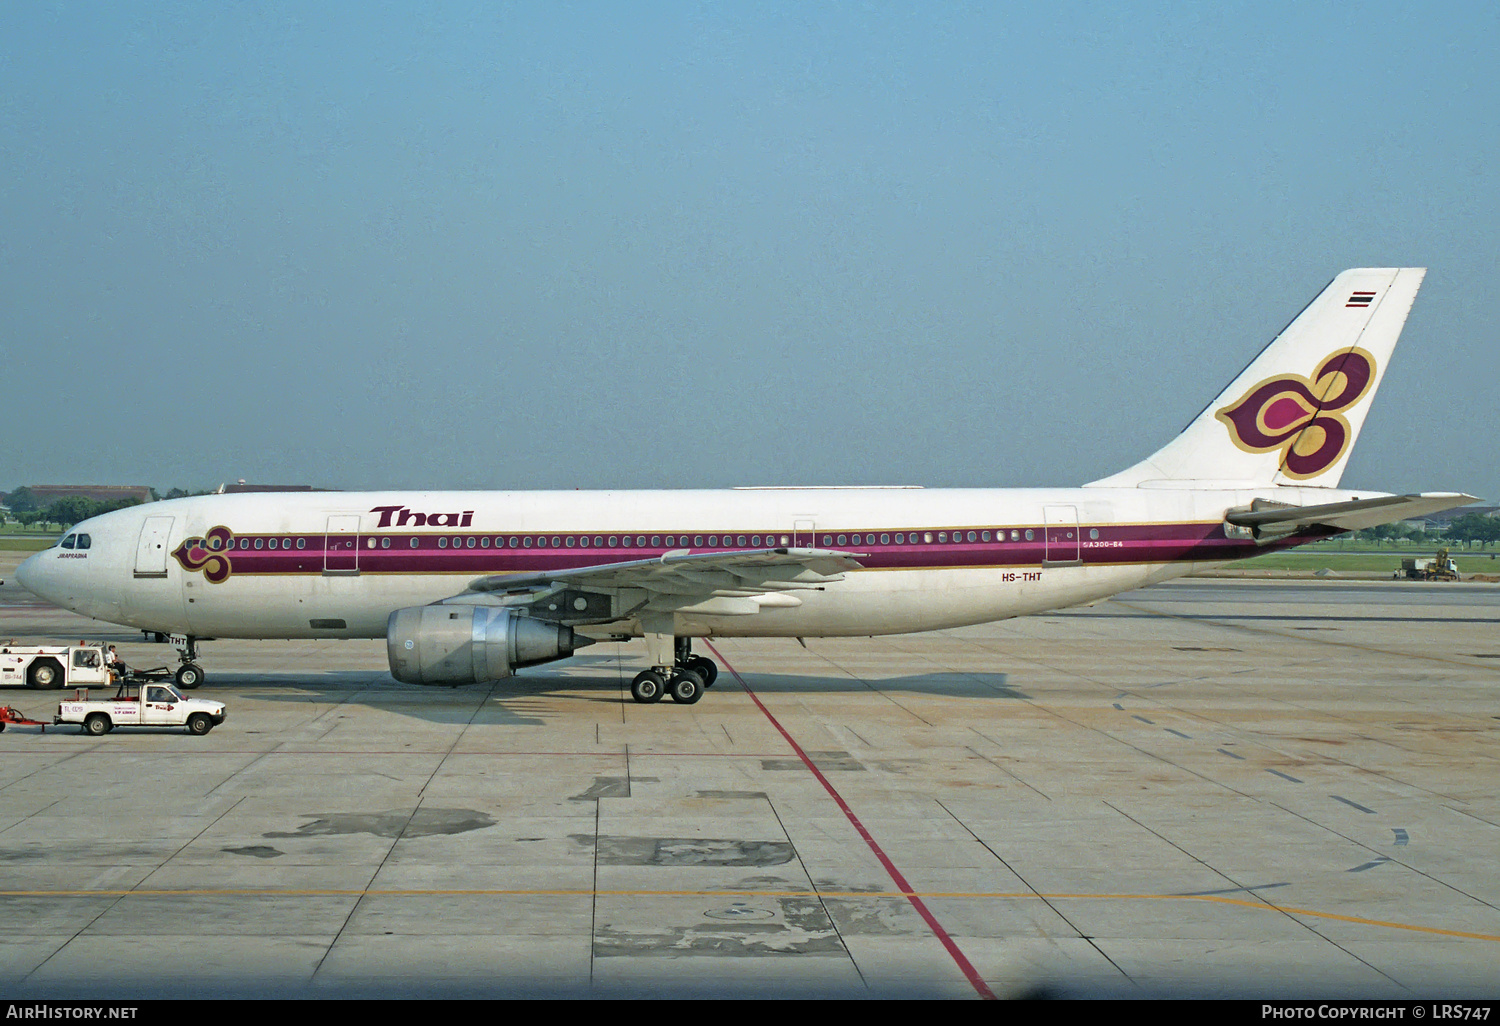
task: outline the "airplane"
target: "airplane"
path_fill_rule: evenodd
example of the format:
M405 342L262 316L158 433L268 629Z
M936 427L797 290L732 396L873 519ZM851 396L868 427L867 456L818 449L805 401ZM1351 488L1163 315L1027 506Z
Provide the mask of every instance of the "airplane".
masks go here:
M1466 504L1474 498L1460 493L1393 494L1337 487L1426 269L1364 268L1341 272L1172 442L1128 469L1077 488L931 489L908 487L756 488L687 491L341 492L222 494L160 501L104 514L75 525L54 547L29 557L16 571L21 584L45 600L90 617L137 628L178 648L180 686L202 683L196 644L209 639L385 638L391 675L413 685L457 685L500 680L523 668L565 658L595 641L645 638L649 665L631 682L634 701L695 703L718 676L715 662L692 651L692 638L869 636L960 627L1084 604L1244 557Z

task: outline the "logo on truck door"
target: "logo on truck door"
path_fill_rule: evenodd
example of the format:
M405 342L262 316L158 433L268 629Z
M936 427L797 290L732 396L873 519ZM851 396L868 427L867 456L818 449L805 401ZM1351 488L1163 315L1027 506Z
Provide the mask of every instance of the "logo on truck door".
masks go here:
M1349 423L1341 414L1367 394L1375 377L1375 358L1363 349L1354 348L1327 357L1310 378L1292 374L1279 375L1256 384L1238 402L1217 411L1215 416L1225 423L1236 446L1245 451L1262 453L1281 449L1283 471L1290 477L1301 479L1316 477L1339 460L1348 449L1352 433Z

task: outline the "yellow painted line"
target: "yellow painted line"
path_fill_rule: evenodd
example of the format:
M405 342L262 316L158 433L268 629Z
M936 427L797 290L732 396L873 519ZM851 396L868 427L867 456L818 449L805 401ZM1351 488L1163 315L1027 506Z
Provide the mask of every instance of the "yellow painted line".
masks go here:
M264 897L351 897L355 898L410 897L544 897L723 898L886 899L901 898L987 900L1165 901L1195 901L1435 935L1500 943L1500 935L1456 930L1354 916L1211 895L997 892L813 891L720 890L654 890L530 889L142 889L114 890L0 890L0 897L43 898L84 897L164 897L168 898L233 896Z

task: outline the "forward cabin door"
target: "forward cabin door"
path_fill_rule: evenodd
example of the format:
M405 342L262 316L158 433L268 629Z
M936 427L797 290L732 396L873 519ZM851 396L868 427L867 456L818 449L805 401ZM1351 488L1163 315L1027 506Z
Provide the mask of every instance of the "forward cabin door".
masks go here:
M1044 506L1045 555L1043 563L1054 565L1077 564L1080 560L1080 545L1078 519L1076 507L1070 505Z
M175 518L171 516L150 516L144 521L138 541L134 570L134 578L167 578L167 568L168 544Z
M356 515L330 515L327 521L324 551L325 563L324 574L349 575L358 573L359 535L360 516Z

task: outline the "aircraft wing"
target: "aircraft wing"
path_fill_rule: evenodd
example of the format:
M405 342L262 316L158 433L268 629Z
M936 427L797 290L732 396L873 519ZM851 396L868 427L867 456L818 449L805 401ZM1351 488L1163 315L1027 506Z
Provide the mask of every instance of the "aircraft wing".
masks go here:
M1358 530L1454 508L1476 501L1475 497L1460 493L1418 493L1304 506L1291 506L1258 499L1249 507L1229 511L1225 518L1228 523L1261 531L1287 533L1301 527L1319 525L1346 530Z
M856 553L804 548L780 548L719 552L673 550L657 558L595 565L554 571L491 575L471 580L467 592L444 601L453 603L472 602L481 595L510 604L532 605L546 618L578 623L599 622L642 613L692 611L723 615L752 614L767 606L796 606L802 603L792 592L817 589L842 579L844 572L861 568ZM623 600L612 608L606 601L602 608L589 596L615 592Z

